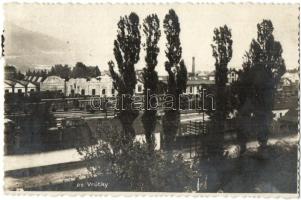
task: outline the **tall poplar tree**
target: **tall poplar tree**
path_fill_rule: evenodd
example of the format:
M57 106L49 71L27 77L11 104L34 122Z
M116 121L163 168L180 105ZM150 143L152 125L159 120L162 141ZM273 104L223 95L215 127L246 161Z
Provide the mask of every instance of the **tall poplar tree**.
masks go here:
M269 128L272 118L272 112L274 101L276 88L280 81L281 77L286 71L285 63L282 57L282 47L279 41L275 41L273 34L274 27L270 20L263 20L261 23L257 24L257 40L252 40L249 51L246 53L243 65L243 69L239 76L238 85L238 94L240 102L238 109L240 118L241 119L251 118L251 116L255 119L256 125L252 131L256 131L258 135L258 141L261 146L266 146L269 133ZM245 127L246 125L241 121L240 124L239 138L244 150L248 134Z
M163 136L164 148L167 150L172 150L172 145L173 145L180 121L179 102L180 95L186 90L187 78L187 70L184 62L181 57L182 57L182 49L180 39L180 25L179 20L177 15L172 8L165 17L163 24L165 34L167 40L165 53L168 60L165 63L165 69L168 74L167 91L167 95L172 98L168 100L170 104L165 106L169 107L165 111L162 121L163 125Z
M214 29L213 44L211 45L213 50L213 56L215 59L215 77L216 95L215 93L216 101L216 111L213 116L214 128L214 133L216 137L214 137L214 143L212 147L214 152L218 154L222 153L223 146L224 132L224 126L227 115L227 99L228 101L226 85L228 81L227 77L228 69L228 64L232 57L232 42L233 44L231 30L225 25L225 26Z
M152 14L147 16L144 20L143 27L143 31L146 37L145 46L146 55L145 57L146 67L143 68L144 92L144 112L142 118L142 122L144 127L146 140L152 149L154 146L154 138L153 133L155 129L156 125L156 117L157 109L155 108L158 102L156 97L152 96L157 93L158 77L158 73L154 70L158 62L157 57L159 53L159 49L158 44L161 34L160 27L160 22L156 14Z
M121 17L118 23L117 38L114 42L114 54L118 69L119 73L115 72L115 65L113 61L109 61L108 63L110 71L113 81L114 87L118 92L118 108L119 112L118 116L120 120L123 127L124 135L125 142L128 143L132 142L135 136L135 131L132 125L139 113L137 110L133 109L132 104L133 100L132 99L137 81L136 79L135 64L139 61L140 45L141 41L139 19L138 15L136 13L132 13L128 16Z

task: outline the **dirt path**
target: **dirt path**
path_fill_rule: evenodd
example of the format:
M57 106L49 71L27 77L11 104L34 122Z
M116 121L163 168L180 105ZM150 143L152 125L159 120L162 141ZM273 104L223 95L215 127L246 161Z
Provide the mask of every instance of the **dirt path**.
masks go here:
M20 189L32 188L42 187L46 185L53 184L58 184L63 182L67 182L74 181L76 177L79 178L85 178L85 176L89 174L88 170L84 167L80 167L82 168L75 169L71 169L63 171L48 173L40 175L34 176L24 177L20 178L6 177L4 179L5 184L4 189L8 191Z
M75 148L73 149L58 150L56 151L46 152L30 154L20 155L4 156L4 171L15 170L27 168L37 167L51 165L63 163L67 163L71 162L80 161L80 156L76 150Z

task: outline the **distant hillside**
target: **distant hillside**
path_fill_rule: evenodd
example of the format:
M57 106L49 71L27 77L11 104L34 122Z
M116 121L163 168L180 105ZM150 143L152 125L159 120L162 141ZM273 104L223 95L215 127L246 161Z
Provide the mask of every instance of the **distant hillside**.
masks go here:
M66 53L70 52L71 48L67 41L65 42L53 37L40 33L31 31L10 23L8 22L5 26L5 30L4 34L5 38L5 57L6 63L10 65L14 65L22 71L26 70L30 67L40 66L51 65L59 63L66 63Z

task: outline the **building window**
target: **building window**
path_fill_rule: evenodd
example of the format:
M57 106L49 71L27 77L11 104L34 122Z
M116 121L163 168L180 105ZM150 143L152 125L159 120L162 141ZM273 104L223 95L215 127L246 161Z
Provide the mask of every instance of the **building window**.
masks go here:
M193 87L191 85L190 87L190 93L194 92L193 91Z
M5 91L5 94L9 93L9 90L7 88Z
M142 92L142 86L140 85L138 85L138 92Z
M34 89L30 89L30 92L34 92Z
M18 89L18 94L21 94L22 93L22 89Z
M96 94L96 90L94 89L92 89L92 95L95 95Z
M106 90L104 89L102 89L102 94L105 95L106 94Z
M73 88L71 91L71 95L73 96L75 92Z
M85 95L85 90L83 88L81 91L81 95Z
M111 92L114 96L115 93L115 89L112 89Z

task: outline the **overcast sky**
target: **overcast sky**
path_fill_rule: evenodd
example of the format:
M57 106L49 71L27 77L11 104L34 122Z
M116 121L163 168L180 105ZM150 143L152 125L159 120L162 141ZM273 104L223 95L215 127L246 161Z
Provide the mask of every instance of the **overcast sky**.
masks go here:
M160 49L159 62L157 68L160 74L164 74L164 63L166 59L164 53L166 40L163 31L162 22L166 13L171 7L175 10L179 17L181 29L180 37L183 49L183 57L190 72L191 69L191 61L192 56L196 56L196 70L214 70L214 61L211 46L214 28L226 24L232 29L233 47L233 56L229 66L239 68L242 63L242 58L246 50L248 50L252 38L256 38L257 31L256 24L262 21L262 19L269 19L273 22L275 39L281 42L283 49L283 55L287 68L294 68L298 67L298 5L284 5L242 4L207 5L179 4L157 5L69 5L6 4L4 8L5 10L5 22L6 26L13 24L26 30L41 33L58 39L70 46L63 50L64 60L57 59L58 64L63 62L67 64L74 65L76 61L81 61L89 65L99 65L102 71L108 69L107 63L110 59L114 60L113 51L113 42L116 37L117 23L121 15L126 15L132 12L136 12L140 18L140 23L149 14L154 13L158 14L161 24L162 34L159 45ZM14 48L7 49L6 54L7 58L14 57L13 63L25 56L21 54L15 55L14 49L23 48L15 45L23 45L22 44L11 41L13 37L8 35L5 42L9 48L15 44ZM49 60L34 64L38 65L52 65L55 61L55 53L51 52L44 52L44 56L49 56ZM144 68L144 51L142 50L137 68ZM28 54L26 59L36 59ZM141 40L144 41L144 35Z

